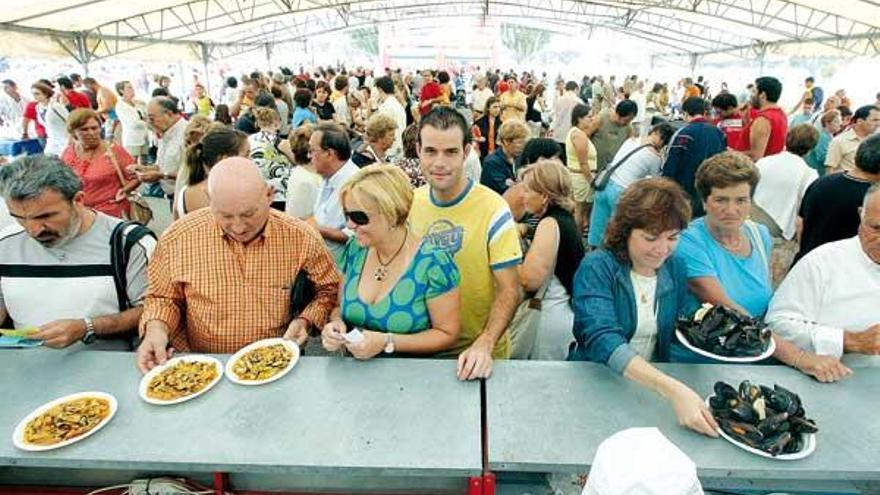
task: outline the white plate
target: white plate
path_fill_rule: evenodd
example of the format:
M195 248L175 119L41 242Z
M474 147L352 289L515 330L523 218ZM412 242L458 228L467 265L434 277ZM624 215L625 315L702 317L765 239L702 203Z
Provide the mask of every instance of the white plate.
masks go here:
M155 367L142 377L139 387L139 395L146 402L157 405L172 405L194 399L207 392L215 386L221 379L223 375L223 366L221 362L215 358L209 356L199 355L184 355L172 359L168 361L163 365ZM182 361L185 362L204 362L213 364L216 367L217 375L215 379L199 392L172 400L161 400L149 397L146 392L149 384L156 375Z
M93 391L89 392L80 392L56 399L41 406L26 416L16 427L13 433L13 442L16 447L22 450L31 451L45 451L57 449L80 441L92 435L104 427L114 416L118 408L118 404L116 398L112 395L102 392ZM78 399L86 398L91 397L107 400L110 405L110 410L108 416L92 429L84 434L52 445L36 445L25 442L24 437L24 432L28 423L51 408L63 403Z
M799 460L807 457L815 451L816 447L816 434L812 433L808 434L802 434L804 437L804 446L799 452L790 454L781 454L774 456L764 451L757 449L737 440L729 435L719 426L718 433L726 440L740 448L753 454L772 459L788 461ZM704 400L709 408L709 401L711 395Z
M680 330L676 329L675 334L680 343L690 350L705 357L722 362L735 363L748 363L757 362L768 358L775 352L776 346L775 340L771 336L769 345L763 353L757 356L751 357L731 357L723 356L711 353L692 344Z
M232 356L227 362L225 369L225 373L228 379L236 384L245 385L260 385L270 383L284 377L296 364L300 356L300 350L297 344L290 340L282 338L270 338L255 342L241 349ZM288 348L293 354L291 361L285 369L265 380L241 380L233 371L233 365L250 350L280 344Z

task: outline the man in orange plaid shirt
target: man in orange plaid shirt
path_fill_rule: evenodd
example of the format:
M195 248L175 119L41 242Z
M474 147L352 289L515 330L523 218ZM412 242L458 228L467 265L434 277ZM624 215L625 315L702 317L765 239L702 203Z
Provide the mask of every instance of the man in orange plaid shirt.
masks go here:
M235 157L223 160L212 169L209 178L210 207L189 214L171 226L159 240L149 270L149 286L140 325L142 341L137 353L138 366L143 373L167 360L171 353L169 347L181 351L220 353L232 353L257 340L282 336L304 346L311 328L322 328L336 303L341 280L333 260L319 235L302 221L270 209L274 189L265 182L256 166L248 159ZM290 315L291 289L299 272L304 271L315 287L315 297L299 315Z

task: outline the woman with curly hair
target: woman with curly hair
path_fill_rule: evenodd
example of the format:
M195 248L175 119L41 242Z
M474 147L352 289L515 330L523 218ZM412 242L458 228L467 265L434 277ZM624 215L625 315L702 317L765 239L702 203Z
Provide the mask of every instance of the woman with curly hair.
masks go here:
M569 360L585 360L604 363L616 372L660 394L671 402L680 425L715 438L717 425L702 398L687 386L653 366L651 362L669 360L675 324L678 316L686 313L687 277L683 262L673 256L681 231L687 227L691 214L689 199L679 185L665 178L653 178L637 181L624 191L606 231L602 247L584 258L575 276L573 289L574 333L576 344L569 355Z

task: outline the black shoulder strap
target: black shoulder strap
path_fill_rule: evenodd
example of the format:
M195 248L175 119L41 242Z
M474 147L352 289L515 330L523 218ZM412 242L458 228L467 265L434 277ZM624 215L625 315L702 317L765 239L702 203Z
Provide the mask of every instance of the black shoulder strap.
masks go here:
M144 236L151 236L155 239L155 234L148 228L136 222L130 221L124 221L117 224L110 237L111 257L111 264L120 312L128 309L132 306L127 294L127 267L132 249Z
M606 187L608 182L615 171L631 157L639 151L653 145L649 144L642 144L632 150L617 162L607 167L597 175L596 179L593 184L594 188L598 190L602 190Z

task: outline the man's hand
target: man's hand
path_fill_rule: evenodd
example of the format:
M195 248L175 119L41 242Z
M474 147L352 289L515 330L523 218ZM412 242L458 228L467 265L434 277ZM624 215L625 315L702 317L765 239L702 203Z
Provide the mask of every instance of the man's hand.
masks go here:
M493 345L484 338L478 337L470 347L460 354L458 359L457 374L458 379L463 380L472 380L482 378L488 378L491 376L493 360L492 355Z
M85 321L81 319L63 319L53 321L39 327L37 332L28 336L29 339L42 340L45 346L55 348L65 348L76 342L81 340L87 331L87 327Z
M853 373L851 369L842 364L839 359L833 356L818 355L810 353L807 353L800 358L798 365L799 370L806 374L814 377L821 382L826 383L836 382Z
M299 347L303 348L308 340L309 334L308 330L309 325L304 318L295 318L289 325L283 337L284 338L296 342Z
M154 367L165 364L173 353L173 349L168 349L168 336L166 332L160 329L154 328L148 328L141 343L136 352L137 366L142 373L146 373Z
M880 354L880 324L875 324L860 332L856 332L844 331L844 352L855 353L874 355Z

